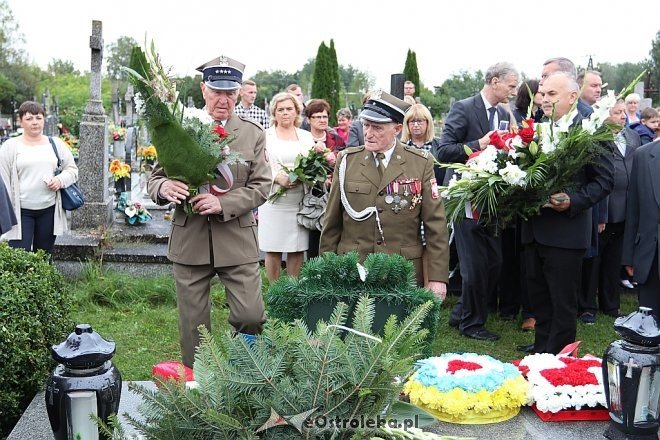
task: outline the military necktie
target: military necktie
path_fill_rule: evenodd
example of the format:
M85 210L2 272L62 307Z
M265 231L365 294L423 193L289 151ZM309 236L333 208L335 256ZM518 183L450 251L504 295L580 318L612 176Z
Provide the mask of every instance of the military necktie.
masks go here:
M383 153L377 153L376 157L378 162L377 165L379 173L381 180L383 176L385 171L385 164L384 162L385 158L385 154Z

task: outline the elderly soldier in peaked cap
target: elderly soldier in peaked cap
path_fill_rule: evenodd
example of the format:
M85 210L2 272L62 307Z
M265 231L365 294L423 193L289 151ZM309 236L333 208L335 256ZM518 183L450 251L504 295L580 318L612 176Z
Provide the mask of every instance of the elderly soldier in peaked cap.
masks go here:
M206 106L205 110L235 138L230 144L231 150L239 153L244 163L220 167L210 188L200 188L200 193L189 200L196 214L187 217L180 204L189 196L187 184L168 178L163 169L157 166L149 181L148 189L151 198L159 204L177 203L170 236L168 258L172 261L178 300L180 340L184 365L192 367L195 348L199 343L198 326L203 325L210 329L210 281L217 274L225 287L227 301L230 310L229 321L237 332L249 335L259 333L265 319L260 276L256 221L251 211L265 202L271 183L271 171L265 155L265 132L258 123L233 114L245 65L226 57L219 57L197 68L203 75L201 87Z
M421 226L423 222L427 243L429 288L443 300L446 295L446 285L448 278L448 235L444 208L434 175L434 162L428 152L403 144L396 139L401 130L404 116L410 105L383 91L376 91L369 98L360 115L363 124L365 145L346 149L338 157L329 198L320 245L321 252L331 251L340 254L356 250L363 261L368 254L376 252L401 254L415 265L418 285L423 285Z

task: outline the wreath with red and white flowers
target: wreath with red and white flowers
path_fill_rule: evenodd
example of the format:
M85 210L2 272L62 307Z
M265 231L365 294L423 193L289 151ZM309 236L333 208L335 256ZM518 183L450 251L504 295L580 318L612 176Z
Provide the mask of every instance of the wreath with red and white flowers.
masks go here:
M520 370L526 377L530 385L529 390L529 398L535 402L539 411L556 413L565 409L579 409L586 407L606 406L606 402L602 374L602 360L594 356L588 355L581 358L564 355L554 355L545 353L529 355L522 359L518 366Z

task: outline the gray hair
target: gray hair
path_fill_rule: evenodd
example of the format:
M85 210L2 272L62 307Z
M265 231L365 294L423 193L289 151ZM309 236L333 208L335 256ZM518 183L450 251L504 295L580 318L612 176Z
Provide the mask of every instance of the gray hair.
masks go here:
M493 65L488 68L485 75L485 83L488 84L492 81L493 78L498 78L500 79L512 74L518 77L518 73L511 63L505 62L501 62Z
M577 78L577 70L575 64L570 60L564 57L556 57L546 60L542 65L545 66L552 63L556 63L559 67L559 71L565 72L572 76L573 80Z
M625 102L626 104L632 101L639 103L641 99L640 95L636 93L632 93L628 95L627 95L625 99Z
M547 77L560 76L561 76L567 79L568 83L568 87L570 91L573 91L578 92L580 88L579 87L576 78L572 76L570 72L562 71L563 70L558 70L553 72Z
M338 110L336 115L338 120L339 119L342 118L342 117L348 119L352 119L352 114L349 108L342 108Z

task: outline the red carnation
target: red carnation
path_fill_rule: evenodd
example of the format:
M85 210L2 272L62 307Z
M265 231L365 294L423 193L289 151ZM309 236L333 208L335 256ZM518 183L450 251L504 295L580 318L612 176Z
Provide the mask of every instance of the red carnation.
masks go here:
M460 360L452 360L448 362L447 371L448 373L452 374L459 370L463 370L474 371L483 368L480 364L472 362L468 362Z
M224 128L220 125L216 125L213 129L213 133L214 131L218 136L220 139L225 138L229 135L228 134Z

